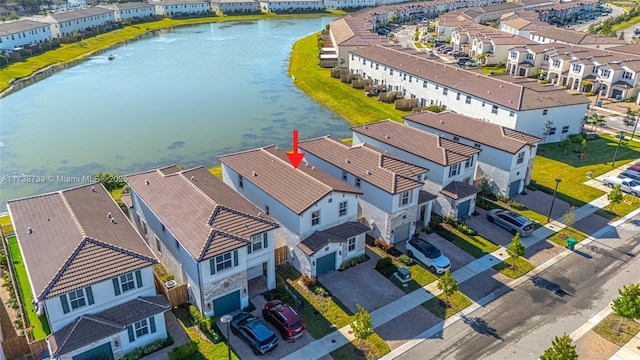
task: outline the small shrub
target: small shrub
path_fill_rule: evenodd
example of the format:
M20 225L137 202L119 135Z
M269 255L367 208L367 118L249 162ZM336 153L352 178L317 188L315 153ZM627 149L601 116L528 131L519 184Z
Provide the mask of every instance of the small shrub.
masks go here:
M458 222L455 218L447 216L445 216L444 218L443 216L442 222L446 224L453 225L451 226L455 226L459 223Z
M412 259L408 256L404 254L398 258L399 261L408 266L409 264L410 266L413 262Z
M191 342L175 348L169 353L169 360L181 360L186 359L192 356L198 352L198 342L192 340Z
M376 239L375 242L375 246L381 249L386 252L388 252L394 246L382 240L378 239Z
M166 338L157 340L143 347L137 348L133 352L126 354L123 358L123 360L137 360L147 355L155 352L166 347L171 346L174 342L170 336Z
M316 286L313 291L316 295L319 295L324 297L328 297L330 296L330 292L323 287L321 286Z
M390 257L386 257L379 260L377 261L375 269L379 272L386 277L388 277L392 275L397 269L397 268L393 263L392 259Z
M457 229L462 233L469 236L473 236L477 235L477 233L476 231L465 224L458 224Z
M500 202L508 204L510 202L510 198L507 196L501 194L497 194L497 200Z
M516 210L518 210L523 211L528 209L525 205L516 201L511 201L509 204L510 207Z
M300 278L300 282L309 289L311 289L316 284L317 280L316 278L308 275L302 275Z
M586 92L584 95L588 97L590 96L594 96L596 94L592 91L588 91L590 92Z
M165 283L167 282L175 279L175 276L171 274L165 274L161 279L162 282Z

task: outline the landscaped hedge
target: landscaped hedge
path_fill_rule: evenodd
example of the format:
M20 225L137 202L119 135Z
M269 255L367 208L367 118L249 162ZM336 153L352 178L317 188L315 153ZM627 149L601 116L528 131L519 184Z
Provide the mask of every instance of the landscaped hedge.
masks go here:
M126 354L123 358L123 360L137 360L145 356L172 345L174 341L169 335L169 337L162 339L157 340L143 347L135 349L133 352Z
M169 360L183 360L188 358L194 355L198 352L198 342L192 340L191 342L175 348L169 353Z
M189 305L189 311L192 320L200 329L214 344L220 342L220 336L217 331L216 322L216 317L206 317L193 305Z
M390 277L394 273L396 272L398 268L394 263L393 265L393 261L390 257L386 257L378 260L375 267L376 270L386 277Z
M356 257L354 257L342 263L339 268L339 271L343 271L358 264L369 260L370 258L367 254L363 254L363 255Z

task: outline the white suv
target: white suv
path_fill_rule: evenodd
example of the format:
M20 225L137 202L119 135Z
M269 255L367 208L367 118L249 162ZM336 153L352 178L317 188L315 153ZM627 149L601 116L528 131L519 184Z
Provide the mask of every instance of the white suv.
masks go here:
M445 256L433 245L420 238L412 238L406 242L407 255L412 258L414 258L425 264L430 271L434 273L441 274L451 267L450 260Z

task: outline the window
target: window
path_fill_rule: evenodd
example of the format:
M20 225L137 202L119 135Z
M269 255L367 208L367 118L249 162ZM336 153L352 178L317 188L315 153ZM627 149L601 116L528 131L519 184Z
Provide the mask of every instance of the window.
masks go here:
M580 72L582 67L580 64L574 64L572 67L572 71L575 72Z
M561 133L563 134L568 133L569 130L569 126L563 126Z
M260 234L254 235L250 238L252 243L248 245L247 249L249 254L261 249L269 247L268 246L268 236L266 232Z
M332 198L328 198L328 203L332 203Z
M428 85L427 81L423 81L423 88L427 88L427 83Z
M84 290L83 289L79 289L73 291L68 294L69 302L70 305L72 310L82 307L86 305Z
M238 175L238 184L239 188L243 188L243 177L240 175Z
M455 141L459 141L459 137L457 136L453 136L453 140Z
M608 78L610 74L610 70L606 69L602 69L601 73L601 77L606 78Z
M524 162L525 154L524 150L523 152L518 153L517 158L517 164L520 164Z
M393 75L393 69L390 69L390 75Z
M556 68L560 66L560 60L556 59L554 60L553 61L553 67L557 67Z
M443 88L443 95L447 95L448 93L448 88Z
M518 53L516 52L511 52L511 59L516 59L518 55Z
M461 97L461 94L458 92L456 96L456 100L458 100L459 101Z
M375 68L377 71L379 67L379 64L376 63Z
M439 89L439 85L436 84L435 87L436 91L437 90Z
M347 201L342 201L344 202L340 202L339 207L339 216L345 216L347 213Z
M320 211L318 210L313 212L312 211L311 224L313 226L319 225L320 221Z
M548 110L546 109L544 109L542 113L543 116L546 116L548 114Z
M135 323L134 324L134 329L136 338L138 338L145 335L149 333L149 331L147 319L144 319Z
M630 72L625 71L622 76L622 78L627 79L632 79L632 73Z
M343 181L347 181L347 172L343 170L342 173L342 179Z
M180 247L178 240L176 240L175 243L176 248L179 249Z
M471 104L471 97L472 96L468 95L466 97L465 103L467 104Z
M465 161L465 169L469 168L473 166L473 157L471 157L466 160Z
M533 60L534 58L534 54L530 53L528 53L527 56L527 60Z
M486 103L484 100L482 103L482 107L485 107Z
M348 239L348 252L352 252L356 250L356 238L354 237Z
M270 213L270 209L268 205L265 205L265 209L266 215L269 215Z
M498 107L497 105L493 105L492 108L491 112L493 113L491 114L497 114L498 112Z
M360 178L356 178L355 181L355 186L359 188L360 188L361 184L361 180Z
M474 143L474 147L477 148L481 148L481 145L478 143Z
M549 135L554 135L556 132L556 127L553 127L549 128Z
M409 83L413 82L412 81L412 76L409 76Z
M449 177L452 177L458 175L460 172L460 163L453 165L449 167L450 171L449 172Z
M133 273L132 272L120 276L120 280L121 292L123 293L125 292L136 288L135 285Z
M232 267L234 263L233 264L232 257L232 252L236 265L237 263L237 251L230 252L224 253L215 257L211 259L211 275L215 274L215 273Z
M156 237L155 236L155 240L156 248L157 252L161 255L162 253L161 249L161 245L160 240Z
M514 111L510 111L509 116L510 117L514 117Z
M401 193L400 198L400 206L404 206L409 204L410 200L410 191L405 191Z

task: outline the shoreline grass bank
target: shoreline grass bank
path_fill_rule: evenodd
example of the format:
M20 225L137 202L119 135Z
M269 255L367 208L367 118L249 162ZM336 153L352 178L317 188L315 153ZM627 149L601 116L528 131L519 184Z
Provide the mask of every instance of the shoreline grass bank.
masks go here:
M329 16L338 16L346 13L342 11L330 11L332 12L284 14L262 14L222 16L217 16L183 19L173 19L167 18L157 21L126 26L121 29L99 35L71 44L63 44L58 48L7 66L0 70L0 93L10 88L9 82L13 79L20 79L27 78L44 69L54 66L80 60L130 41L134 41L144 35L158 30L167 29L183 26L232 21L250 21L276 19L314 18Z

